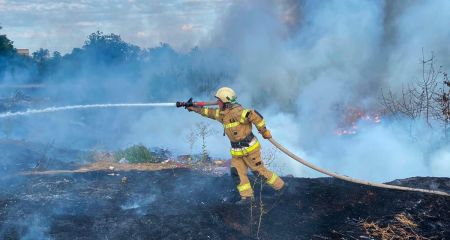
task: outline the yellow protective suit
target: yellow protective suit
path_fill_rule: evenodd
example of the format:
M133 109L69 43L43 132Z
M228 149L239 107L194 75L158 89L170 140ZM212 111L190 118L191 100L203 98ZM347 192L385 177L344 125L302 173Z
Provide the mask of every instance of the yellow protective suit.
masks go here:
M204 116L218 121L223 124L225 133L231 142L232 147L230 151L232 156L231 165L231 175L235 181L239 192L242 198L253 197L253 190L248 178L247 172L249 167L258 177L264 177L267 183L276 190L282 189L284 185L283 180L273 172L266 168L261 158L261 148L259 142L252 132L252 124L256 126L257 130L262 134L264 138L271 138L270 132L266 127L263 117L256 110L244 109L240 104L232 104L223 110L214 108L198 107L189 107L188 109L196 112Z

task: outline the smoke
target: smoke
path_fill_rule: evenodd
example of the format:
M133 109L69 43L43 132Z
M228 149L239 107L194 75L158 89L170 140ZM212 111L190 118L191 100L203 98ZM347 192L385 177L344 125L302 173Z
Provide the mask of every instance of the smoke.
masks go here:
M146 50L120 42L115 45L88 45L65 56L62 62L53 66L43 80L45 88L32 94L48 101L45 106L60 106L68 104L86 104L148 102L173 102L195 96L194 100L210 100L218 86L230 86L236 90L239 102L262 113L276 139L309 161L334 171L370 180L385 181L408 176L448 176L448 161L444 146L448 146L436 130L430 130L423 121L411 122L406 119L396 123L385 117L380 124L358 123L358 134L351 136L337 136L335 132L342 119L342 110L349 106L364 110L379 110L380 89L399 91L402 85L420 78L422 50L426 56L433 52L439 64L448 69L450 48L448 44L450 33L447 23L450 18L450 4L445 1L294 1L288 0L268 1L234 1L217 20L214 26L200 42L199 47L185 53L176 52L167 43ZM43 142L53 141L61 145L79 148L101 148L114 149L138 143L166 148L180 154L189 153L191 148L185 138L200 121L209 122L216 133L208 138L207 149L214 157L229 158L227 138L222 137L222 125L179 109L154 109L91 110L24 117L14 121L14 137ZM321 176L303 168L280 153L273 167L280 169L280 174L293 174L297 176ZM193 150L200 151L198 140ZM264 142L264 150L270 150L270 146ZM109 51L118 48L122 51Z
M197 128L196 124L202 122L208 125L210 129L214 131L214 134L207 138L207 149L212 156L221 157L225 157L229 154L228 147L229 144L226 139L222 137L223 127L219 124L210 120L204 120L197 116L184 110L176 109L156 109L148 112L138 119L136 121L125 136L123 142L126 146L138 142L142 142L149 145L165 147L177 153L189 154L191 150L187 138L191 131L195 132ZM193 151L200 152L201 140L197 136Z
M411 82L421 77L422 71L419 64L421 64L423 50L425 54L425 60L433 52L440 65L448 68L450 61L448 57L450 53L450 49L447 43L450 36L450 32L445 23L450 19L450 4L445 1L434 0L425 2L419 1L412 1L396 8L400 10L402 14L395 17L390 24L395 34L389 42L388 49L386 73L385 78L391 87L400 88L402 83L406 83ZM399 9L404 8L404 10Z
M27 230L26 233L20 238L24 240L39 239L49 239L47 240L53 239L48 235L49 227L48 221L45 217L36 215L34 216L29 216L24 222L24 227L25 225Z
M447 145L433 153L431 157L431 169L434 177L435 176L448 177L448 173L450 170L450 155L449 146Z
M225 47L238 56L240 69L234 87L238 90L239 98L244 105L258 108L266 118L275 138L309 160L320 166L352 176L373 180L382 181L411 176L449 176L447 171L444 175L436 169L446 169L448 164L444 153L434 153L445 141L436 129L431 129L422 121L412 122L405 119L395 125L388 119L383 119L381 124L363 126L357 135L345 137L334 135L342 114L339 110L346 106L352 106L365 110L378 109L381 89L400 90L401 86L420 78L422 73L421 59L423 50L427 59L432 51L441 66L448 67L448 59L450 32L445 23L450 19L449 11L442 11L437 9L448 9L450 5L444 1L411 1L407 3L395 3L379 1L302 1L294 3L290 1L245 1L233 5L223 17L209 44L214 47ZM281 165L287 165L286 173L299 168L293 161L279 155ZM313 176L318 174L299 170L296 175Z
M140 208L153 202L156 200L156 196L152 194L135 194L138 196L131 196L129 200L122 205L121 204L121 209L124 210L128 210L132 209L137 211L138 214L145 214L146 212L141 209Z

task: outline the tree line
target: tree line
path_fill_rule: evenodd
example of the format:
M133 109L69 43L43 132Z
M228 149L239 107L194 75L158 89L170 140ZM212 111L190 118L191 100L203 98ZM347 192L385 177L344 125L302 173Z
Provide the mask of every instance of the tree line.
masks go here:
M219 85L232 79L235 68L232 57L225 52L217 49L211 50L201 50L196 47L185 53L174 50L168 43L161 43L156 47L144 49L126 42L119 35L112 33L108 34L98 31L89 35L81 47L73 48L71 52L64 55L57 51L51 52L47 49L40 49L34 52L29 57L18 54L13 42L5 35L0 35L0 83L29 84L52 82L76 81L88 78L94 83L109 81L114 77L116 81L124 81L129 82L145 80L152 85L159 85L161 90L160 94L164 94L163 88L169 93L178 88L182 87L192 93L208 94L216 89ZM122 80L117 80L120 75Z

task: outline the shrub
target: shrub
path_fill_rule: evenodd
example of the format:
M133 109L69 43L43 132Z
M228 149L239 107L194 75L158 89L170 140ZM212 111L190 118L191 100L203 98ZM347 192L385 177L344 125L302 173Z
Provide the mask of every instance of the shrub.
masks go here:
M134 145L124 150L119 151L115 153L116 160L119 160L123 158L127 159L130 163L155 163L159 162L159 160L149 149L142 145Z

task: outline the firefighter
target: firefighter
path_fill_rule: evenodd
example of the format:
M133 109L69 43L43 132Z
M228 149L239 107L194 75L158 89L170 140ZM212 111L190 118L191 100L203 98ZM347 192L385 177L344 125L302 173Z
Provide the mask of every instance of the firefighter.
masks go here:
M223 124L224 132L231 142L231 175L236 185L241 198L236 204L245 204L254 200L254 193L247 174L249 167L256 177L261 177L265 179L267 184L280 193L285 184L279 176L265 167L261 157L261 148L258 140L252 132L252 123L265 140L272 138L271 132L266 128L266 124L261 114L254 110L244 108L236 102L237 97L234 91L230 88L226 87L222 87L217 92L215 96L217 98L218 108L197 107L189 103L186 107L189 111L193 111L207 117L218 121Z

